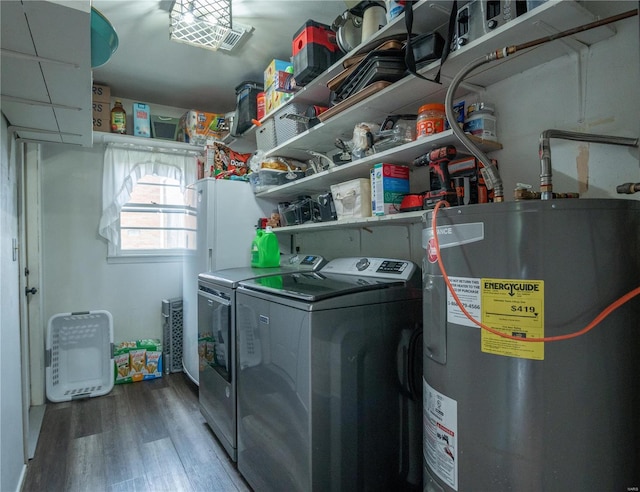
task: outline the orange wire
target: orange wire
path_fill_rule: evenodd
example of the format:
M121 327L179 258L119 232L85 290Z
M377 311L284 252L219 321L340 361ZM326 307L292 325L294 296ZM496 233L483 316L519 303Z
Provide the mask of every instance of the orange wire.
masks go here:
M528 338L523 338L509 335L486 325L477 320L466 310L455 291L446 272L441 256L436 224L437 224L436 216L438 211L441 206L449 206L448 202L444 201L439 201L433 211L432 222L432 230L439 267L448 288L458 306L469 320L481 328L486 330L500 337L525 342L550 342L571 339L585 334L591 330L600 323L615 310L636 296L640 295L640 286L632 290L612 303L599 314L586 326L581 330L568 334L548 337Z

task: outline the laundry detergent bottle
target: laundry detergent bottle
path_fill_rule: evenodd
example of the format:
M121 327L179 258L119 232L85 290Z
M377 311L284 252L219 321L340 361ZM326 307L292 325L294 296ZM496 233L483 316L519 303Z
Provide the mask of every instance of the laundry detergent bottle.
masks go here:
M260 241L264 233L264 229L257 229L256 234L252 242L251 247L251 267L260 267Z
M268 267L277 267L280 263L280 257L279 246L277 237L270 226L267 226L264 232L261 236L258 243L259 257L259 267L267 268Z

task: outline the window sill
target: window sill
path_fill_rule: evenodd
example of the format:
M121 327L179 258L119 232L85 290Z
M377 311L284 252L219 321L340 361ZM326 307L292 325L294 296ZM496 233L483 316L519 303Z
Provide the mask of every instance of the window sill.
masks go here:
M107 256L107 264L123 264L146 263L160 263L183 262L183 258L190 255L186 253L184 254L156 255L133 255L111 256Z

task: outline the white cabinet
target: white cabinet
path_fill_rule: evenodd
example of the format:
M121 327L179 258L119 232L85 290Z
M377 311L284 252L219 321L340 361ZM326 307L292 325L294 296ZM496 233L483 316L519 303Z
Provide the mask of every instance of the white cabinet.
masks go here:
M2 111L9 123L21 138L80 145L90 147L92 143L92 101L91 96L92 74L91 67L90 0L73 1L0 1L1 15L1 75Z
M270 150L267 155L305 160L310 157L306 149L324 152L334 149L335 137L350 138L355 124L364 121L380 121L388 114L416 113L420 104L443 101L450 81L468 63L503 47L525 43L594 21L598 18L618 14L633 9L629 2L579 2L571 0L550 0L490 33L451 53L442 67L441 84L426 81L410 75L304 132ZM328 190L329 185L355 178L367 178L374 162L409 163L432 148L452 144L462 150L458 140L449 130L411 143L262 192L258 196L274 202L295 199L298 195L315 194ZM607 38L615 34L613 23L524 50L502 60L484 65L470 75L459 88L456 99L539 65L560 57ZM451 3L422 0L414 6L414 33L424 33L436 30L445 33ZM340 221L281 228L277 232L293 232L326 228L330 229L399 221L419 222L422 212L398 216L374 217L358 221ZM328 98L327 82L342 70L342 60L331 67L294 97L291 102L319 102ZM406 32L403 14L376 34L376 39L382 39L391 34ZM430 78L434 77L440 65L439 61L422 68L420 74ZM482 149L487 152L501 148L490 142Z

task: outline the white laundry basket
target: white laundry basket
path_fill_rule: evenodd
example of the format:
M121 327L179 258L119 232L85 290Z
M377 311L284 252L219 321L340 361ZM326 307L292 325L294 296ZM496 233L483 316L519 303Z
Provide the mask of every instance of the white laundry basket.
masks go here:
M106 311L90 311L86 312L64 313L53 315L48 321L46 353L46 395L51 402L59 402L104 395L110 392L114 387L113 363L113 322L111 314Z

